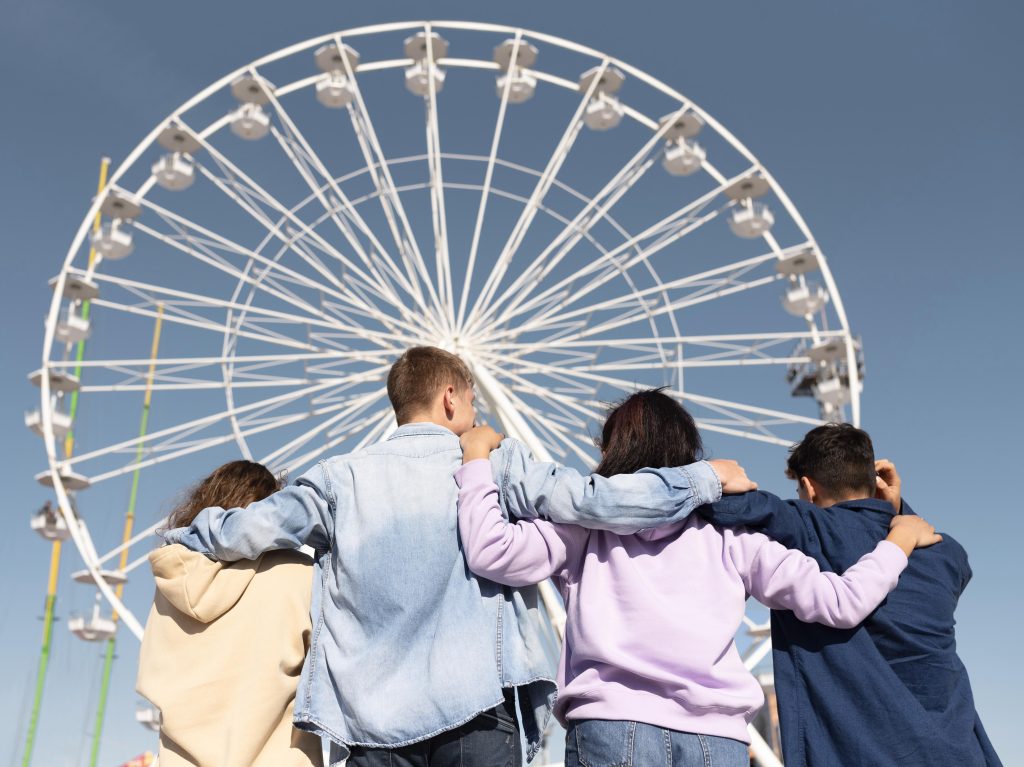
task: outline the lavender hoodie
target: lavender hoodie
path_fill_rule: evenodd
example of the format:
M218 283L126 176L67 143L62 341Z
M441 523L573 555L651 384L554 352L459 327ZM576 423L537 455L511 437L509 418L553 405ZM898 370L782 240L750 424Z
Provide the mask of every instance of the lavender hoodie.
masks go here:
M765 701L759 685L744 665L733 641L749 594L773 609L791 610L801 619L840 628L855 626L871 613L894 587L908 559L899 547L885 540L841 575L821 572L814 559L743 528L721 529L694 515L678 523L625 536L537 519L509 523L502 513L488 460L476 460L463 465L455 474L459 487L459 529L469 569L481 576L514 587L554 578L566 603L567 618L565 643L560 659L555 714L559 721L593 719L638 721L674 730L726 737L748 742L747 725Z

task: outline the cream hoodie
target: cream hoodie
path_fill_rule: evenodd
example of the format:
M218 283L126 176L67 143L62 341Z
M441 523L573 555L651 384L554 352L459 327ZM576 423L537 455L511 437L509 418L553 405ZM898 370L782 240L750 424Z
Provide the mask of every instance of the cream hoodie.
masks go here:
M306 767L323 764L319 737L292 728L295 693L311 634L310 605L313 572L311 559L296 551L270 551L254 561L215 562L178 544L159 548L149 556L157 588L142 644L136 689L162 712L159 760L161 767L196 765L203 767Z

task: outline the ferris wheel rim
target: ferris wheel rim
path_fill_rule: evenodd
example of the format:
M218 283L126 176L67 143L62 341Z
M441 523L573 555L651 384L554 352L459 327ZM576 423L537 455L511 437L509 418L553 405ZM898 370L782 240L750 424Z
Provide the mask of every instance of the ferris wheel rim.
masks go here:
M208 85L162 120L122 161L111 176L108 189L117 189L120 180L154 143L161 130L244 74L323 44L385 32L453 29L515 35L580 53L603 62L603 66L615 66L680 103L680 110L691 110L698 115L751 164L746 173L755 172L762 176L818 258L818 269L825 283L840 324L840 330L828 331L841 337L845 345L850 377L850 395L854 421L859 423L860 395L854 342L839 292L824 254L796 207L765 166L727 129L700 106L660 80L615 57L559 37L519 27L471 22L435 21L417 21L363 26L310 38L253 60ZM66 462L58 460L50 406L50 379L44 374L40 385L42 425L50 473L59 504L80 552L86 552L89 545L75 523L71 502L58 469ZM43 349L43 371L53 368L54 332L60 313L64 283L82 246L90 224L104 200L105 192L94 199L73 240L58 277L47 318ZM101 558L82 555L99 589L136 635L141 637L141 627L99 573ZM226 126L226 118L219 118L202 130L204 139ZM236 416L231 415L237 445L247 451L246 441L237 428ZM376 69L397 68L405 65L411 60L395 59ZM226 386L229 410L233 408L232 387ZM225 324L225 342L234 337ZM382 164L394 162L395 158L382 158ZM310 85L313 78L306 78L302 87ZM306 204L312 197L307 197L295 210ZM299 80L280 87L289 88ZM358 172L369 172L368 165ZM224 346L224 357L231 357ZM668 314L674 320L674 311Z

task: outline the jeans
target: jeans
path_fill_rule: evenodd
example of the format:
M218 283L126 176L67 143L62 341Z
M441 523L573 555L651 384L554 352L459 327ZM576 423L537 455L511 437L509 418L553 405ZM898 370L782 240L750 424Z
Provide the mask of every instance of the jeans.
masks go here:
M386 749L353 746L345 767L522 767L522 743L515 711L515 696L506 689L506 700L502 705L482 713L462 726L408 746Z
M632 721L583 720L570 723L566 738L565 767L698 767L750 767L748 744L728 738L681 732Z

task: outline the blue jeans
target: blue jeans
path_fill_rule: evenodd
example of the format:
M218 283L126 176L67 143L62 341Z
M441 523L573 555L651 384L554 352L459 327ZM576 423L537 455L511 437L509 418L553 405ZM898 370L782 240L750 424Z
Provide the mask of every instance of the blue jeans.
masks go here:
M392 749L352 747L346 767L522 767L522 744L516 714L514 696L506 692L506 700L502 705L482 713L462 726L417 743Z
M728 738L682 732L631 721L582 720L571 723L567 733L565 767L698 767L750 767L749 747L742 742Z

